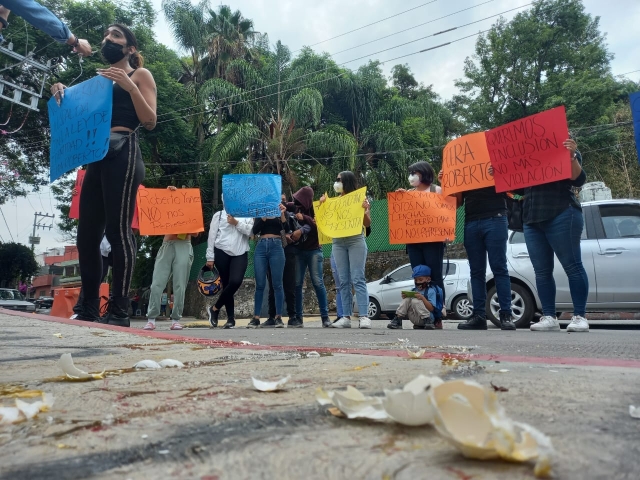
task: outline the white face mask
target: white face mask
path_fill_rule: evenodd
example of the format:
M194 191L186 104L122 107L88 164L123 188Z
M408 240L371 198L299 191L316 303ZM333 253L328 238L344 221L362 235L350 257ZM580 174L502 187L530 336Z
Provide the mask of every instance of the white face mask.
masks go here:
M420 176L415 174L411 175L409 175L408 179L411 186L416 187L421 184Z
M340 182L335 182L333 187L336 193L342 193L343 191L343 184Z

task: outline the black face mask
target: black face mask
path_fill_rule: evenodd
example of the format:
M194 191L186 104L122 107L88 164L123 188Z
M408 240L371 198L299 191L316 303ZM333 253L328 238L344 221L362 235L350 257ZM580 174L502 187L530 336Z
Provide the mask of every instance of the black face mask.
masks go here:
M426 289L427 287L427 283L415 283L415 286L418 290L422 291Z
M126 55L123 51L123 46L107 40L104 44L101 49L101 53L105 60L110 64L114 64L122 60Z

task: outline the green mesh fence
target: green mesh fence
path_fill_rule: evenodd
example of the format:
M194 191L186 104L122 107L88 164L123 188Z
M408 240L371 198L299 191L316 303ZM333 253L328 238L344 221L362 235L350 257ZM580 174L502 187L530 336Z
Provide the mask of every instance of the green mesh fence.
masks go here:
M372 219L371 234L366 240L369 253L375 252L396 251L405 249L405 245L391 245L389 242L387 200L376 200L371 203L371 217ZM196 280L199 271L206 261L205 257L207 244L203 243L194 247L194 260L190 276L190 280ZM464 229L464 208L460 207L457 211L456 237L453 244L463 243ZM253 257L253 252L255 248L254 242L250 242L251 248L249 255L249 263L245 274L245 278L253 278L254 274ZM329 244L322 247L324 258L330 257L332 246Z

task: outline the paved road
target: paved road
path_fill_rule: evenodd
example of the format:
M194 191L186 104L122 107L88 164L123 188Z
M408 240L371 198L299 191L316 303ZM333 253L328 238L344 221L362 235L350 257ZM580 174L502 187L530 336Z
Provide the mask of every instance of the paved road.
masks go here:
M445 331L387 331L385 322L375 322L373 330L331 330L311 321L304 329L251 330L191 329L180 332L168 331L169 322L159 322L156 332L143 332L140 320L130 330L36 316L17 316L0 311L0 405L11 404L13 391L42 390L57 397L53 408L32 420L13 425L0 425L0 480L140 479L233 480L343 479L532 480L532 465L466 460L429 427L412 428L334 418L315 402L315 388L340 389L352 384L368 395L379 395L387 388L398 388L419 374L440 375L444 380L464 378L507 388L498 397L511 417L537 427L552 438L557 453L554 463L555 478L574 480L638 480L640 421L628 416L629 404L640 405L639 331L597 330L584 334L485 331L472 333L456 331L454 323L447 323ZM70 382L61 377L56 362L61 353L72 353L77 366L93 373L107 369L107 379L90 382ZM292 376L284 391L270 394L258 392L250 384L250 376ZM135 371L130 368L137 360L175 358L187 364L184 370ZM422 360L408 359L407 344L428 347ZM306 357L304 351L319 350L321 357Z

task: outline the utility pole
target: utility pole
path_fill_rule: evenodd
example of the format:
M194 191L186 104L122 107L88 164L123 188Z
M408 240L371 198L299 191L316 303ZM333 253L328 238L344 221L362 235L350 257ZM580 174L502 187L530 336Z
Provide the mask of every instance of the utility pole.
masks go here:
M33 253L35 244L40 244L40 237L36 237L36 229L38 228L47 229L45 228L51 229L54 225L43 225L38 222L39 217L44 219L49 218L54 219L56 215L52 215L44 213L36 212L34 215L33 234L29 238L29 242L31 245L31 249Z

